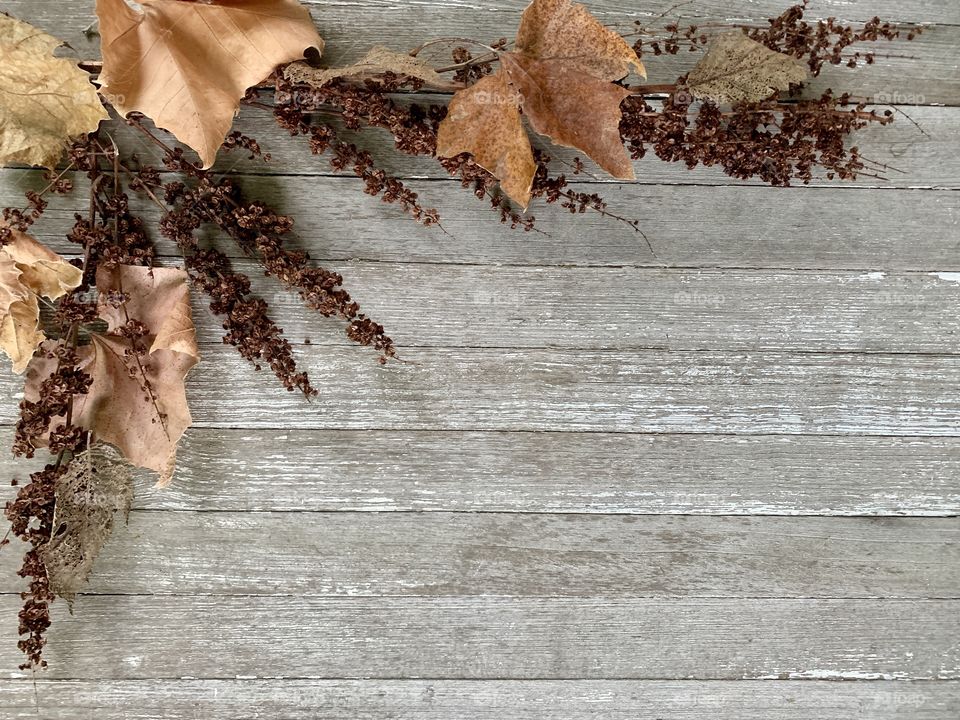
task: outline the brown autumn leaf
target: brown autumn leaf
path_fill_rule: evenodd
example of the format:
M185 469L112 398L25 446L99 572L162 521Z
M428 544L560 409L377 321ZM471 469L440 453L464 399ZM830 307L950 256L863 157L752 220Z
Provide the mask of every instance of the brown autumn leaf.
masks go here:
M453 82L438 74L431 66L421 59L408 54L394 51L382 46L375 46L360 60L352 65L336 68L319 69L302 62L289 65L284 72L285 77L292 82L308 84L320 88L335 79L342 78L360 79L390 73L412 77L423 81L427 86L444 90L454 90L462 88L462 84Z
M774 51L738 31L723 33L710 42L707 52L688 75L686 85L693 96L715 102L758 102L768 97L775 91L787 90L791 84L803 82L808 76L807 66L797 58Z
M132 468L114 447L103 443L96 443L72 458L64 473L56 479L53 529L50 540L38 550L45 565L51 591L66 600L71 609L76 594L82 591L96 559L112 532L116 512L128 514L133 497Z
M21 163L53 168L62 156L70 139L96 130L100 121L108 116L87 73L78 68L76 62L52 56L53 51L64 43L28 24L0 13L0 96L0 164Z
M73 423L92 432L93 440L114 444L132 464L158 472L160 485L169 483L174 467L177 443L191 421L184 384L187 373L199 360L189 301L188 277L185 271L177 269L121 266L113 269L102 267L97 274L97 287L100 292L100 316L108 322L108 333L91 335L91 343L79 348L80 368L93 378L88 393L74 398ZM28 369L25 397L29 400L37 399L39 385L49 374L57 361L51 357L38 354ZM144 323L148 334L141 341L147 352L141 355L132 352L131 341L117 332L129 319ZM122 292L127 301L118 307L111 303L110 295ZM54 418L53 425L63 421Z
M437 155L451 157L466 152L471 153L475 162L498 178L504 192L525 208L529 202L531 187L536 168L529 139L522 123L516 91L510 88L503 72L482 78L471 86L455 94L448 106L447 117L440 126L437 138ZM489 138L496 138L496 142L490 142Z
M534 0L524 11L518 32L516 52L499 52L501 67L497 74L455 94L446 118L440 124L437 142L437 157L451 157L468 151L477 163L499 179L504 193L525 209L529 205L531 184L536 167L528 140L525 148L516 135L524 134L517 113L520 107L535 131L548 137L556 144L580 149L614 177L634 180L633 165L619 135L620 103L630 92L610 82L626 75L632 66L642 75L645 69L633 50L619 35L605 27L582 6L567 0ZM486 81L487 85L476 92L473 88Z
M623 100L631 94L629 90L603 79L584 73L562 60L537 60L521 54L508 53L501 56L501 64L507 77L522 99L523 110L532 127L539 133L549 137L554 144L576 148L584 152L612 176L623 179L635 179L632 163L624 147L619 130L621 115L620 106Z
M142 12L134 10L123 0L96 0L102 40L103 70L100 76L101 91L122 116L139 111L198 152L205 168L212 165L246 90L267 78L278 65L302 58L305 50L312 47L322 51L323 44L306 9L296 0L210 0L206 2L185 2L181 0L141 0Z
M563 60L571 68L594 77L609 81L619 80L629 73L631 65L639 75L646 77L645 68L636 53L619 34L603 25L582 5L573 3L568 0L535 0L524 10L516 39L516 52L533 58Z
M0 348L11 358L13 371L19 374L25 370L37 347L46 339L39 326L39 314L38 295L53 300L79 286L83 272L27 234L11 229L11 241L0 248Z

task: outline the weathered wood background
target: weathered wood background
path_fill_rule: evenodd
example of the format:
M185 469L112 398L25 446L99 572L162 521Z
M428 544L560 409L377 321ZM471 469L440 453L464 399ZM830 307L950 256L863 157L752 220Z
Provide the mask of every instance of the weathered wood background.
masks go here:
M653 247L618 222L538 206L540 234L511 231L431 162L397 155L381 133L360 140L442 212L447 234L417 226L272 128L270 118L245 110L238 126L256 135L277 160L267 166L226 158L247 188L296 215L302 243L318 259L338 269L367 312L386 324L408 362L379 367L370 351L348 345L336 323L307 315L269 281L257 279L324 394L310 405L283 391L218 343L217 322L197 303L206 359L188 383L196 424L187 436L174 486L161 492L141 482L131 520L106 551L72 618L59 603L50 637L50 670L35 678L16 671L17 546L0 552L0 714L3 718L192 719L262 718L594 720L957 720L960 702L960 4L944 0L813 0L814 15L932 24L916 42L881 46L877 64L855 72L832 67L815 84L913 103L892 127L868 129L859 142L866 156L897 168L888 179L780 190L645 159L632 185L585 178L621 214L638 218ZM332 63L354 59L375 42L405 50L438 35L468 35L484 40L511 35L525 0L489 4L459 0L312 2ZM68 40L82 58L97 56L91 0L5 0L0 7ZM790 4L782 0L694 0L673 12L700 23L730 19L761 22ZM654 21L674 0L596 0L590 7L608 22ZM63 251L73 208L57 200L37 232ZM0 205L17 205L33 174L11 169L0 173ZM8 446L20 387L3 374L0 439ZM648 61L652 81L669 81L695 61L686 54ZM23 477L38 463L3 460L3 475ZM119 142L136 142L115 122Z

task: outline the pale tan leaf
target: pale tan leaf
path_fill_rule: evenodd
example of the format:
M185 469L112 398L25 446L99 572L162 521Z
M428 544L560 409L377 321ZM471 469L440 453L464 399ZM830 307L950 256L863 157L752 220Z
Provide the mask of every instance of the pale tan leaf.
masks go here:
M575 70L608 81L617 80L627 75L632 66L640 76L646 77L644 66L630 45L616 32L602 25L583 5L574 3L569 0L535 0L524 10L516 39L516 52L542 60L562 60Z
M100 121L108 116L87 73L79 69L74 61L53 57L52 53L62 42L30 25L0 13L0 155L0 164L20 163L54 168L71 139L96 130Z
M30 295L30 291L24 286L21 280L22 271L12 259L1 251L0 247L0 316L5 315L12 304L24 300Z
M421 80L430 87L446 90L454 90L464 87L440 75L428 64L417 57L413 57L408 54L394 51L382 46L375 46L359 61L346 67L322 69L314 68L305 63L294 63L285 68L285 77L292 82L306 84L320 88L335 79L342 78L362 79L390 73L412 77Z
M11 229L11 239L6 245L0 246L0 349L11 359L14 372L20 374L26 368L36 349L46 339L39 327L38 295L55 299L78 286L81 281L82 272L27 234Z
M311 47L322 50L323 44L306 9L295 0L210 0L206 2L184 2L180 0L141 0L142 13L133 9L123 0L97 0L104 66L100 78L103 93L122 116L136 111L144 114L198 153L205 167L210 167L231 125L240 101L248 88L264 80L280 64L303 58L304 51Z
M501 57L501 64L511 84L518 92L524 112L532 127L538 132L549 137L555 144L577 148L585 153L607 172L620 179L634 179L635 175L629 155L624 147L619 130L621 116L620 103L631 94L625 88L581 72L563 60L539 60L515 53L503 53Z
M128 318L135 318L146 325L154 339L150 347L150 352L166 349L198 357L195 327L192 320L189 291L189 277L185 271L173 268L154 268L121 265L113 268L101 267L97 274L97 286L101 293L98 313L108 324L108 332L114 332L125 324ZM122 307L117 308L104 301L104 293L118 289L130 297Z
M76 288L80 284L82 277L81 269L73 265L29 235L12 229L12 241L0 249L0 253L13 260L21 271L21 282L33 292L53 300Z
M716 102L758 102L770 96L773 92L787 90L791 84L803 82L807 77L807 66L797 58L774 51L738 31L721 34L711 41L707 52L688 75L686 86L695 97Z
M452 157L462 153L471 153L475 162L496 177L506 195L525 209L529 203L531 187L536 170L531 146L520 117L517 94L507 85L505 75L501 72L483 78L471 86L455 94L449 105L447 116L441 124L437 135L437 156Z
M37 295L30 294L26 299L11 304L7 312L0 321L0 347L11 360L14 373L21 374L27 367L36 350L44 340L45 336L39 327L39 309Z
M87 581L95 561L112 532L116 512L128 514L133 496L132 468L114 447L98 443L73 457L65 471L55 482L55 503L51 539L38 550L47 571L51 591L68 602L71 607L76 594L80 592Z
M144 323L149 334L140 341L146 352L135 353L129 340L115 333L91 334L91 343L78 349L80 368L93 378L87 394L74 397L73 423L92 432L94 440L114 444L133 465L157 471L160 484L166 484L172 477L178 441L191 422L184 384L188 372L198 361L195 333L190 315L186 272L177 269L125 267L112 271L103 269L98 273L98 289L101 293L101 313L111 329L117 329L129 319ZM37 400L40 385L55 366L56 359L40 352L28 366L24 395L27 400ZM121 291L130 298L121 308L112 307L104 298L106 293ZM50 425L55 426L61 419L55 418Z

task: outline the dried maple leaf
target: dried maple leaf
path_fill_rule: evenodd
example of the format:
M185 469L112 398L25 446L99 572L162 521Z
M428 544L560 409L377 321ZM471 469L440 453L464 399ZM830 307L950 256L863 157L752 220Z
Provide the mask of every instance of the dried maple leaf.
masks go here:
M768 97L775 91L787 90L791 84L803 82L808 76L807 66L799 59L774 51L751 39L741 32L735 31L717 36L710 44L705 55L688 75L686 85L693 96L715 102L758 102Z
M88 578L97 557L111 534L116 512L128 514L133 496L132 468L112 445L97 443L72 458L65 472L56 479L53 530L50 540L38 550L45 565L51 591L65 600L71 607L76 594L81 591Z
M199 359L189 301L188 275L179 269L121 266L111 269L101 267L97 274L97 287L100 292L100 316L108 322L108 332L104 334L91 333L91 344L79 347L80 368L93 378L88 393L74 398L73 419L75 424L91 431L95 440L114 444L132 464L158 472L160 485L169 483L174 468L177 442L192 422L184 387L186 375ZM57 360L49 356L37 355L28 369L25 397L29 400L37 399L39 385L52 369ZM145 326L147 334L138 341L144 352L138 354L120 330L134 319ZM111 299L119 295L127 300L121 304L114 304ZM53 426L62 421L54 419Z
M632 164L619 134L620 104L629 91L610 82L626 75L632 67L643 76L645 69L634 51L622 37L604 26L583 7L568 0L535 0L524 10L517 36L516 52L499 52L500 71L455 94L446 117L439 125L436 154L442 158L470 152L476 162L500 180L502 190L525 210L530 201L531 185L536 167L528 140L517 137L524 134L518 111L521 107L534 130L558 144L580 149L616 178L635 179Z
M103 70L100 76L103 93L122 116L139 111L197 151L205 167L211 167L247 89L265 79L278 65L302 58L305 50L312 47L322 51L323 44L306 9L295 0L210 0L206 2L185 2L181 0L141 0L142 12L135 11L123 0L96 0L102 40Z
M604 26L582 5L573 3L568 0L535 0L523 12L516 39L516 52L533 58L562 60L571 68L592 76L609 81L617 80L627 75L632 66L640 76L646 76L644 67L636 53L618 33Z
M390 73L417 78L430 87L446 90L462 89L462 84L452 82L440 75L424 61L408 54L397 52L381 46L375 46L359 61L346 67L322 69L314 68L305 63L293 63L286 68L284 72L286 78L292 82L308 84L318 88L337 78L364 78Z
M537 60L517 53L506 53L500 59L508 80L520 95L524 113L533 128L556 144L580 149L612 176L623 179L635 179L633 167L620 135L619 126L621 116L620 103L631 94L629 90L580 71L563 60Z
M0 248L0 348L11 358L14 372L22 374L38 347L45 338L39 327L39 314L38 295L53 300L80 285L82 275L81 271L25 233L11 229L11 241Z
M79 69L74 61L53 57L52 53L62 42L30 25L4 14L0 14L0 91L0 164L17 163L54 167L62 155L70 139L96 130L100 121L108 116L87 73Z
M454 156L464 152L472 153L475 162L498 178L504 192L525 208L529 201L532 183L536 169L530 142L522 123L516 91L510 89L503 72L482 78L471 86L455 94L448 106L448 113L438 132L437 152L438 156Z

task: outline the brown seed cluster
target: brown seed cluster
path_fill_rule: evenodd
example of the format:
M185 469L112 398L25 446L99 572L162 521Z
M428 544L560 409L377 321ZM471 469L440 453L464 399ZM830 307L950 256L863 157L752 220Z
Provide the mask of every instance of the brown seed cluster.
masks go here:
M258 323L261 331L270 329L269 335L248 335L230 326L225 341L252 352L251 336L259 352L257 356L267 360L288 389L299 388L307 394L315 394L305 374L296 372L289 343L280 339L280 331L272 322L249 312L256 311L262 316L266 303L249 298L249 279L231 272L232 280L225 286L221 283L214 284L210 272L222 270L227 257L217 251L201 251L193 233L204 223L216 224L247 255L258 260L267 274L298 293L306 306L328 317L339 317L347 321L347 337L360 344L372 346L380 352L382 362L395 355L394 345L382 326L366 316L342 285L343 276L312 264L307 253L286 247L285 243L293 228L293 219L274 211L261 201L248 201L237 185L227 178L215 179L213 175L186 161L178 148L167 153L165 161L167 167L191 178L193 182L189 187L181 182L168 183L164 188L164 200L175 214L164 219L161 228L165 235L176 241L187 257L188 268L199 271L195 262L204 262L203 274L208 279L200 285L208 293L229 290L230 308L235 320Z
M695 113L675 96L667 97L659 113L641 97L629 98L624 102L621 133L633 158L641 158L651 149L661 160L684 163L690 169L700 165L721 167L726 174L739 179L758 178L774 186L786 186L797 180L807 184L820 172L827 178L854 179L869 166L857 148L846 146L851 133L871 123L886 124L893 116L866 110L864 104L853 104L847 95L836 97L828 91L816 100L779 104L774 101L759 103L739 103L726 112L714 104L703 103Z
M750 37L772 49L805 60L814 76L818 75L825 64L836 65L844 64L849 67L854 68L861 64L871 64L876 60L873 52L847 52L853 44L885 40L892 41L904 35L907 40L912 40L923 31L919 26L904 30L875 16L861 27L857 28L839 23L835 18L809 23L803 19L810 0L803 0L802 4L790 7L779 16L769 20L769 28L744 28Z

